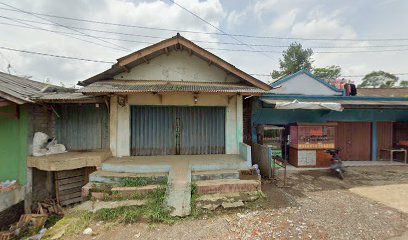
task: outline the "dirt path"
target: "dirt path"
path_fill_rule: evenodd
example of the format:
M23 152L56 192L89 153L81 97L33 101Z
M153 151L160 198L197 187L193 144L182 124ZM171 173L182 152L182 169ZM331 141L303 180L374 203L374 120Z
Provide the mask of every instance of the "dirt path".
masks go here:
M186 220L180 221L173 225L160 224L154 225L143 223L128 225L100 223L90 227L96 232L94 236L75 235L67 239L209 239L365 239L403 239L408 229L408 215L395 209L351 192L349 189L355 187L408 183L408 167L385 167L349 168L345 180L341 181L331 176L325 171L304 171L289 174L287 187L279 188L270 183L263 184L263 190L267 195L266 200L248 209L243 209L217 214L213 217L204 217L199 220Z

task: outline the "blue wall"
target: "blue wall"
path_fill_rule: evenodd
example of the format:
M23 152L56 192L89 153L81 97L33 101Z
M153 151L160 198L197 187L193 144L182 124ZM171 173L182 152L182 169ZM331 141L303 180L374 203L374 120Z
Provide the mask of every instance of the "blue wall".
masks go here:
M408 110L378 109L379 110L363 109L346 109L342 112L323 110L279 110L271 108L265 108L253 106L252 119L253 126L257 124L285 124L297 122L306 123L323 123L329 121L343 121L366 122L408 122Z
M325 110L277 110L265 104L265 107L260 100L255 100L252 105L252 140L254 144L257 138L255 126L258 124L287 124L299 122L300 123L322 123L330 121L351 122L372 122L372 152L373 160L377 160L377 127L376 122L408 122L408 110L396 109L345 109L344 111L340 112Z

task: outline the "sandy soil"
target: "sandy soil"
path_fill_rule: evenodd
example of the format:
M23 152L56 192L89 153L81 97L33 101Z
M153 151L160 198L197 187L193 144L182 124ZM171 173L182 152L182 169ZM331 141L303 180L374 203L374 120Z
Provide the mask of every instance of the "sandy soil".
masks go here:
M395 184L391 185L378 186L364 187L359 187L350 189L350 191L361 196L374 200L381 203L385 205L399 210L405 213L408 213L408 184Z
M264 182L262 188L267 197L264 201L259 202L248 208L218 213L211 217L206 216L198 220L182 220L173 225L140 223L128 225L105 223L94 224L90 226L94 232L93 236L80 235L68 237L67 239L205 239L388 239L392 238L401 239L408 235L408 214L371 199L353 193L350 188L374 186L384 186L392 184L408 184L408 166L389 166L381 167L348 168L345 181L338 180L326 171L306 171L289 173L286 187L276 187L276 182ZM396 189L387 191L394 193Z

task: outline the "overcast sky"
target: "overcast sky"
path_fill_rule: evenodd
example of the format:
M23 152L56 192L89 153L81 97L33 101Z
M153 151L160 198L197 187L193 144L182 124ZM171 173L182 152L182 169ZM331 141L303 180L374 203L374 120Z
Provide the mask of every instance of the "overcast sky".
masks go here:
M258 0L239 1L233 0L177 0L178 3L227 33L268 37L268 38L236 37L208 34L180 32L182 35L200 45L248 73L268 74L278 67L278 61L285 46L295 41L302 43L305 47L310 47L316 52L313 56L315 67L338 65L342 67L344 75L363 75L374 70L383 70L394 73L408 73L408 0L351 0L335 1L313 0ZM42 15L38 17L22 12L6 10L11 8L0 4L0 47L5 47L45 53L114 62L118 58L153 43L175 35L175 31L156 30L100 24L49 17ZM218 32L215 28L168 1L74 0L66 1L44 0L0 0L0 2L25 11L75 18L154 28L207 32ZM62 83L69 86L109 68L111 64L96 63L40 56L0 49L0 70L14 74L31 76L36 80L43 81L48 80L54 83ZM363 41L330 41L304 40L309 39L351 39ZM393 50L384 52L318 53L323 52L384 51ZM385 38L390 39L401 39L397 41L372 41ZM228 51L220 49L248 50L254 52ZM303 39L278 39L269 37L301 38ZM257 76L263 81L269 80L268 76ZM408 75L403 75L399 78L407 80ZM360 78L356 77L352 79L358 83ZM247 46L249 45L268 45L266 46ZM8 69L8 63L13 67Z

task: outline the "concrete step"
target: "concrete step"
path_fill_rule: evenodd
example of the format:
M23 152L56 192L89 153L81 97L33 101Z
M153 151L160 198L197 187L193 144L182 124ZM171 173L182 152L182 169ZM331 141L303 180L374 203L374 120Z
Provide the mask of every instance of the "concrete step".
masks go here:
M239 171L237 170L218 170L216 171L193 171L192 174L192 180L193 182L197 181L208 180L230 179L239 179Z
M220 180L211 180L199 181L195 182L197 189L198 194L202 195L205 194L219 193L236 192L246 192L261 191L261 185L260 181L256 180L246 180L226 179Z
M242 161L238 162L219 162L215 164L193 164L192 167L192 171L212 171L231 170L246 170L251 166L248 166L246 162Z
M116 161L110 161L108 162L104 162L102 165L102 170L105 171L124 173L167 173L170 171L171 165L161 164L156 165L152 165L139 163L132 163L131 161L123 162L119 161L115 162Z
M90 174L89 177L90 182L97 183L102 183L113 184L118 183L122 180L120 179L129 178L148 178L154 181L159 182L163 182L167 181L168 173L168 172L146 173L136 173L116 172L100 170L99 170Z
M182 162L177 162L179 163L174 163L169 173L168 182L168 189L166 201L167 206L171 209L171 215L176 216L183 217L189 215L191 211L191 166Z

